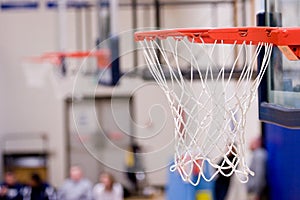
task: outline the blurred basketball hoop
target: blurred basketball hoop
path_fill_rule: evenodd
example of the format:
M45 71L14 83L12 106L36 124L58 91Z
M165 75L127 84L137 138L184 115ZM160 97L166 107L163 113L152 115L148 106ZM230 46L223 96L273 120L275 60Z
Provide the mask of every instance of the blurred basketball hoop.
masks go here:
M46 53L40 56L34 56L26 58L23 60L22 64L27 83L29 87L38 88L44 87L45 83L48 81L50 81L56 92L63 90L71 90L76 78L84 76L91 78L97 79L97 75L98 69L104 69L110 67L110 50L106 49L101 49L96 51L88 51L66 52L60 52ZM96 83L98 81L93 81Z

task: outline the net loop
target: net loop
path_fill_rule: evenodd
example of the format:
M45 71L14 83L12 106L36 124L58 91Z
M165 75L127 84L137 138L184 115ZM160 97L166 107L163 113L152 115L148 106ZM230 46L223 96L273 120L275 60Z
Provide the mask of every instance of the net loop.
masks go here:
M183 40L184 38L184 36L173 36L173 39L176 40Z
M251 41L233 41L230 45L224 40L210 40L204 39L206 32L203 32L186 36L156 37L146 37L139 42L143 48L144 56L150 72L155 80L164 92L167 98L174 120L175 129L174 134L175 145L174 164L170 167L170 171L178 171L183 180L187 181L194 185L198 185L202 178L207 181L212 181L217 175L230 176L234 173L241 182L248 182L248 176L254 174L247 165L245 157L245 128L247 113L256 96L258 87L269 64L273 44L263 42L253 45ZM264 54L261 65L257 71L257 57L260 53ZM245 36L249 33L241 31L240 35ZM210 172L206 168L213 168ZM160 38L159 42L154 39Z

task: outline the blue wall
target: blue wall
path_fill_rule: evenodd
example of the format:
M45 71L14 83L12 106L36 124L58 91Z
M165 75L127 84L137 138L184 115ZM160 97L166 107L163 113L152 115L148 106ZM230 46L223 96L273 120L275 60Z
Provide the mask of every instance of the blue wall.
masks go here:
M265 142L268 153L268 178L270 189L271 200L300 200L300 129L289 129L270 124L265 124Z

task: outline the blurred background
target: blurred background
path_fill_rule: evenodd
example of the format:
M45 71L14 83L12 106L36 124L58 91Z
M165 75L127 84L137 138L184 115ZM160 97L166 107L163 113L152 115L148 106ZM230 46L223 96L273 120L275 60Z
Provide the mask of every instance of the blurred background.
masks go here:
M214 27L256 26L256 13L266 11L266 6L270 6L271 11L282 12L282 26L298 26L300 3L296 0L274 1L244 0L118 0L1 0L0 19L1 30L0 45L0 178L4 179L5 172L13 171L19 182L27 184L32 173L38 173L43 179L56 188L60 188L69 174L70 167L76 165L80 166L86 178L95 184L99 181L99 172L106 171L112 173L116 181L122 184L128 191L128 196L139 196L156 199L179 199L165 192L167 188L177 187L186 198L195 198L196 190L202 190L193 188L170 174L169 166L172 161L174 152L174 127L172 115L163 91L158 87L147 70L140 46L134 40L133 34L137 30L145 30L161 28ZM245 131L248 162L251 158L250 141L262 134L268 138L271 146L282 141L277 133L275 140L266 130L259 120L259 106L257 98L247 113L248 120ZM239 182L233 178L227 199L247 199L246 185ZM209 197L199 195L197 199L214 198L212 186L204 188ZM281 186L274 183L272 191L276 190L285 197L287 191L279 189ZM300 191L293 190L293 195L288 198L279 198L273 195L271 199L294 199ZM294 145L279 160L283 159L292 152L299 152ZM273 154L284 153L280 150L273 151L267 150ZM279 171L271 171L279 176ZM171 192L174 196L178 189ZM292 165L290 169L298 170ZM293 140L298 141L298 137Z

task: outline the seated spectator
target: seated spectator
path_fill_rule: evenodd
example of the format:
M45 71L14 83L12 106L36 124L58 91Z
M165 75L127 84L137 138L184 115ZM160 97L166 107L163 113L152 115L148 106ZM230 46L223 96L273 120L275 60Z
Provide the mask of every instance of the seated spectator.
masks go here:
M6 172L4 176L4 182L0 184L0 200L21 200L23 199L21 191L22 189L22 185L18 183L15 176L13 172Z
M92 184L89 180L84 178L83 175L82 169L78 166L72 166L70 169L70 178L67 179L59 190L58 193L58 199L61 200L92 200Z
M24 186L23 192L24 200L56 200L56 193L54 188L48 184L42 181L41 177L38 174L34 173L31 176L29 183L29 186L25 187Z
M94 186L93 191L93 199L96 200L122 200L123 198L123 188L121 184L115 182L114 178L110 173L104 172L105 173L101 173L99 179L99 183Z

